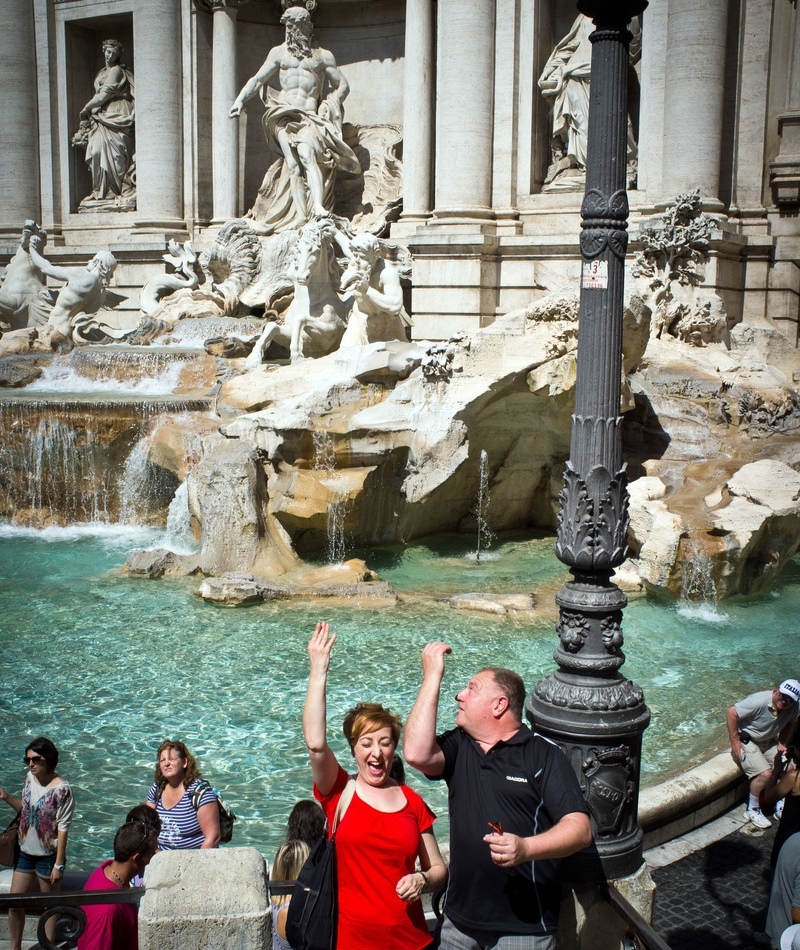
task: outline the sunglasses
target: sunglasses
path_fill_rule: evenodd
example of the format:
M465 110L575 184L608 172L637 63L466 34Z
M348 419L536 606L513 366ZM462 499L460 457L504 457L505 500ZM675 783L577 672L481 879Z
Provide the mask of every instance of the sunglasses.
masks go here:
M23 761L24 761L26 765L39 764L45 761L44 757L36 755L37 756L24 757Z
M496 823L490 822L492 821L487 822L488 825L493 832L499 835L503 835L503 830L502 821L498 820Z
M144 848L153 832L147 825L145 822L139 819L133 819L125 824L140 825L144 832L142 840L135 853L142 854Z

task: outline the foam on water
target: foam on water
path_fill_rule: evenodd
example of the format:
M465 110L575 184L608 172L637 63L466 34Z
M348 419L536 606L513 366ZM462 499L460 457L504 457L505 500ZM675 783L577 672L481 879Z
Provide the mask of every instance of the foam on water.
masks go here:
M98 377L85 375L77 368L67 363L60 363L55 360L44 369L41 377L26 387L26 392L57 393L65 395L72 393L115 394L127 394L145 397L172 394L178 385L185 363L179 360L166 361L156 374L137 379L120 379L109 373Z

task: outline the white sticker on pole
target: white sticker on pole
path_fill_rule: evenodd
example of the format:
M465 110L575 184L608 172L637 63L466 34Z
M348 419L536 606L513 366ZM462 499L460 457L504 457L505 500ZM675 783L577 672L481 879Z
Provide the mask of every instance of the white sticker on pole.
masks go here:
M596 289L606 289L608 286L608 260L595 260L583 263L582 282L583 288Z

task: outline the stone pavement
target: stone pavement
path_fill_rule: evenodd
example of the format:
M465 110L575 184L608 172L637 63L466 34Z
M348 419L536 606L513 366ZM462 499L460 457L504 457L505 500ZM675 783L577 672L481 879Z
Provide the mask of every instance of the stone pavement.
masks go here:
M727 815L689 835L649 852L645 856L657 887L654 929L675 950L750 950L757 947L752 938L753 931L763 931L769 884L769 859L776 825L761 832L742 818L744 806L740 805Z

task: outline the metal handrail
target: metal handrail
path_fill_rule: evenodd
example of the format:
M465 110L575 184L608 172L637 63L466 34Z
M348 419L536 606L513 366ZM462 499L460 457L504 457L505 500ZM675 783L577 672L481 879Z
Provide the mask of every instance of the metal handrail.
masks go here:
M609 884L601 889L601 893L626 924L633 931L632 940L627 942L626 950L672 950L666 942L638 912L613 884Z
M86 918L81 906L100 904L137 904L146 890L142 887L113 890L70 891L41 894L20 893L0 895L0 912L16 909L38 913L37 936L39 950L63 950L67 947L75 947L78 939L85 929ZM46 933L47 923L54 919L54 932L52 940Z

